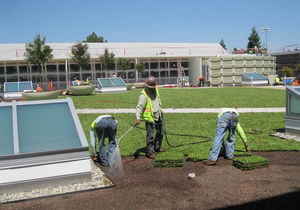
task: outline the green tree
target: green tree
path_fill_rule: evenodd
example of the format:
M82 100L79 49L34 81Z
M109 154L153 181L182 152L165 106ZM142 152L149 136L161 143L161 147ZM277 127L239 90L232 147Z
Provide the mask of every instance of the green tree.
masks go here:
M131 69L131 60L127 58L119 58L117 62L117 68L121 70L122 70L123 79L124 77L125 79L124 75L124 71Z
M29 63L33 65L38 66L38 71L40 70L42 74L43 78L44 79L40 79L41 84L42 82L42 86L45 90L47 80L45 72L45 64L53 59L52 51L53 51L50 46L45 44L46 37L42 37L44 38L42 40L39 33L35 38L33 42L31 42L27 43L25 47L25 51L24 55Z
M115 59L114 56L115 56L113 52L109 53L108 49L106 47L104 53L105 54L103 54L99 57L100 61L102 64L102 66L104 69L105 70L113 69L114 67L114 63ZM101 69L101 76L102 74L102 67Z
M254 48L257 47L257 48L261 48L261 45L259 36L254 26L251 31L251 33L249 37L248 38L249 41L248 42L247 49L248 47L248 53L253 53L254 55L255 51Z
M297 76L300 75L300 64L296 64L295 67Z
M82 69L86 69L90 61L90 54L88 52L88 45L86 44L78 43L72 46L72 60L78 64ZM81 77L80 79L82 79Z
M226 51L227 49L225 43L223 39L221 39L219 43Z
M138 72L142 72L143 71L146 69L146 64L144 62L140 62L136 64L136 69Z
M293 72L291 68L284 66L282 69L283 74L288 77L293 75Z
M82 42L90 43L94 43L101 42L99 43L107 42L107 40L103 40L105 39L101 36L98 37L96 33L94 32L91 33L93 34L88 35L85 41Z

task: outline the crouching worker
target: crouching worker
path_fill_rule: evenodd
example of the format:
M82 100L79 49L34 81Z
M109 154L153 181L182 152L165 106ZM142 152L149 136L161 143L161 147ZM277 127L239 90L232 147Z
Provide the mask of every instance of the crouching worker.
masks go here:
M159 92L157 87L157 83L155 77L151 76L145 80L145 88L140 94L138 103L136 109L136 124L140 124L141 119L145 120L147 136L146 134L146 157L153 159L155 158L155 152L164 152L164 149L161 149L161 145L165 131L164 122L163 115L162 117L161 102ZM156 130L156 134L154 139L154 129Z
M111 156L114 151L116 147L116 143L117 121L115 118L109 115L101 115L96 120L95 119L91 125L90 136L90 141L93 153L93 159L94 161L98 161L100 164L104 166L108 166L108 158L111 157ZM107 136L109 141L108 150L108 156L107 154L105 146L105 139ZM99 144L99 153L96 152L96 135L98 136Z
M242 139L244 143L246 151L250 152L250 149L247 143L247 140L244 132L239 122L238 123L239 115L239 114L236 109L230 108L225 108L221 110L221 111L218 115L217 121L217 125L215 137L212 150L211 151L208 160L204 161L204 164L209 165L215 165L218 159L221 149L225 150L225 158L229 159L233 159L234 155L235 133L236 130L237 132ZM227 129L229 132L229 136L228 134L227 140L226 149L222 147L222 142L224 147L224 137L226 133Z

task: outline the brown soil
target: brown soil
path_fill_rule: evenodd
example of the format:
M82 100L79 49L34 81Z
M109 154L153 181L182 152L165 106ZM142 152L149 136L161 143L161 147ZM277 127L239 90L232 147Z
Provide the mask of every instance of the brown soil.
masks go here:
M270 163L270 167L246 171L242 171L232 166L232 161L220 158L216 166L208 166L204 165L200 162L186 162L184 167L176 168L153 168L153 160L141 156L137 159L131 158L123 158L123 162L125 171L125 175L120 178L114 178L115 187L91 191L68 194L0 205L0 209L203 209L224 208L247 209L300 209L300 152L266 152L254 154L263 156L269 159ZM188 173L196 173L195 179L188 179ZM107 172L108 168L102 168L103 171Z

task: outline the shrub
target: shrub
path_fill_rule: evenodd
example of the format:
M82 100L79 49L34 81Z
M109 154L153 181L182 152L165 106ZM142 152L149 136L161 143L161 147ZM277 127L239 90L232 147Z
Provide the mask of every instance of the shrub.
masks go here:
M282 71L285 76L289 76L288 77L293 75L293 72L291 68L285 66L285 67L282 68Z

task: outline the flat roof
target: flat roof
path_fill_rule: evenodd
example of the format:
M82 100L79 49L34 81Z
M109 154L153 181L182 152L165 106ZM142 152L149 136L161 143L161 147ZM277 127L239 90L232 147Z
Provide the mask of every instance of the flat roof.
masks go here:
M151 57L155 58L178 57L204 57L220 55L226 55L229 53L218 43L87 43L89 47L88 50L92 59L97 58L104 53L105 48L114 53L115 57L140 58L146 58ZM24 56L26 44L22 43L18 44L0 44L0 61L19 61L26 60ZM53 49L52 54L54 55L54 59L71 59L71 52L72 46L77 43L45 43Z

